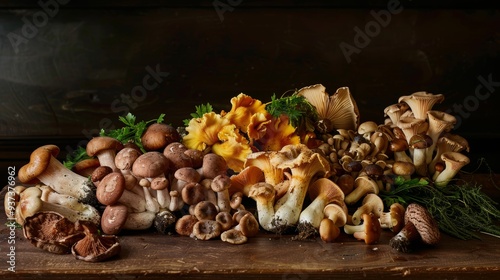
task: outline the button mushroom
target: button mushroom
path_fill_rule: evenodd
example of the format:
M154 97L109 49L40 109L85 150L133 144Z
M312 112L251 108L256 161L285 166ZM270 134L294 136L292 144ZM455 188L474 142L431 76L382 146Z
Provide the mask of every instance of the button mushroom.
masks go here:
M18 175L20 182L25 183L33 183L37 181L37 179L57 192L75 197L83 203L91 205L98 205L95 193L95 188L88 178L84 177L73 172L68 169L59 161L55 158L59 153L59 148L54 145L44 145L34 150L31 154L29 163L20 168Z
M151 212L158 213L160 206L157 200L152 197L149 189L151 184L151 180L156 177L164 177L166 172L168 168L168 161L163 154L155 151L151 151L143 154L136 159L133 164L132 168L132 172L136 177L140 178L139 183L143 188L145 200L146 200L146 209Z
M417 244L421 242L428 245L436 245L440 240L440 231L437 223L425 207L415 203L412 203L407 206L405 213L405 225L395 236L390 239L389 244L395 250L402 252L410 252L415 249Z

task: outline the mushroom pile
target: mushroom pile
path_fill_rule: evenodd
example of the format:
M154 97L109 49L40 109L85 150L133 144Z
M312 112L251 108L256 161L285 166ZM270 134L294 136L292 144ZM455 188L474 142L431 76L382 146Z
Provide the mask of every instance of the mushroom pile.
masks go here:
M232 109L228 112L205 112L188 120L184 131L162 123L149 124L140 136L140 144L120 141L110 136L97 136L86 144L86 153L92 159L81 162L71 171L56 159L60 149L53 145L42 146L33 152L28 163L20 169L19 178L22 183L31 185L16 187L16 221L23 226L30 217L46 212L57 213L70 222L98 226L104 234L115 236L131 230L144 230L154 228L161 233L187 236L200 240L219 239L234 244L244 243L261 230L277 233L298 232L298 240L318 235L325 242L334 242L342 231L367 244L378 243L382 229L390 230L395 234L390 243L396 250L409 251L410 235L424 236L419 231L421 227L429 228L435 224L431 216L425 225L413 217L416 212L427 214L416 206L408 206L411 211L400 204L385 205L378 193L391 189L395 177L412 178L428 178L438 188L444 187L469 160L461 151L470 151L465 138L450 132L457 120L452 115L432 109L434 105L443 101L443 95L419 92L399 98L399 102L384 109L387 118L384 124L367 121L361 123L358 109L348 87L341 87L331 97L323 86L319 84L300 89L294 94L310 103L316 110L312 126L302 123L301 128L292 126L291 119L286 114L272 116L264 103L243 93L231 99ZM95 235L96 231L89 226L80 226L80 231L87 235ZM242 202L247 198L255 208L254 212ZM440 234L433 234L433 240L424 242L435 245Z

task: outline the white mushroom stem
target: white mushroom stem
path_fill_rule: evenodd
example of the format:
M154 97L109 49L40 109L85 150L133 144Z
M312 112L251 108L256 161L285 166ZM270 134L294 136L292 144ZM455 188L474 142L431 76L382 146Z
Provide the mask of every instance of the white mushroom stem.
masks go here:
M435 181L435 185L439 187L445 187L449 182L460 170L463 166L469 163L469 158L461 153L455 152L446 152L441 155L442 160L445 162L445 169L436 177Z
M153 224L156 214L156 212L146 211L138 213L128 213L128 215L125 224L123 225L123 229L130 230L143 230L151 228Z
M107 149L109 150L104 150L99 153L96 155L98 159L101 166L106 166L110 167L113 171L121 171L116 167L115 162L116 151L113 149Z
M140 179L139 183L143 188L145 197L146 209L147 211L155 213L158 213L160 208L159 204L151 195L149 191L150 184L150 180L146 179L147 178L144 178Z
M43 194L42 190L36 187L29 187L20 194L20 200L16 210L16 220L20 225L24 224L24 220L28 217L38 212L45 211L53 211L62 215L73 222L80 220L90 221L98 226L100 222L100 216L97 210L90 206L83 209L85 211L78 211L62 205L41 200ZM60 198L51 198L51 200L60 200Z
M324 217L323 211L324 207L328 204L328 202L325 197L320 195L313 200L300 214L299 219L299 224L308 224L312 225L315 229L319 228L321 221Z
M415 148L414 150L413 148L413 163L415 167L415 171L418 175L422 176L426 176L427 174L427 170L426 153L426 149L419 149Z
M146 211L146 200L140 196L132 192L125 189L118 201L120 204L124 204L125 205L129 208L131 212L142 212Z
M173 212L174 211L180 210L184 205L184 203L182 199L180 194L176 191L170 191L169 196L170 194L170 203L168 207L169 210Z
M91 197L95 197L95 192L89 179L83 176L77 174L68 169L58 160L52 156L48 165L45 171L37 177L42 183L50 187L60 194L64 194L72 196L84 202Z

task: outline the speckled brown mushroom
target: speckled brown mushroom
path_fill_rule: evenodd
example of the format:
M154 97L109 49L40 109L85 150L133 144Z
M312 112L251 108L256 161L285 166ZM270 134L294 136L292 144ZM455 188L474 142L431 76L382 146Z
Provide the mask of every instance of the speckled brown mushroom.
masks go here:
M178 142L182 139L179 133L173 126L167 124L161 123L154 123L148 126L141 137L141 142L143 146L146 151L153 151L164 150L167 145L174 142Z
M225 174L220 174L222 175L218 175L214 178L213 179L211 183L211 188L217 195L217 205L220 212L228 212L231 210L230 203L229 191L228 190L231 186L231 180L229 176Z
M193 215L185 215L180 218L177 221L175 225L175 230L179 235L184 236L191 236L193 232L194 225L198 222L198 219Z
M217 207L212 203L208 201L201 201L195 205L194 212L194 214L198 220L215 220L216 214L217 216L218 211Z
M238 225L234 227L236 228L234 229L241 231L244 236L248 237L252 237L256 236L259 232L259 224L257 220L253 214L249 213L247 213L240 219Z
M220 236L222 232L220 223L214 220L200 220L194 224L193 229L192 237L199 240L207 240L216 238Z
M412 203L407 206L405 213L405 225L395 236L390 239L389 244L395 250L402 252L412 252L420 242L429 245L436 245L440 240L440 231L436 221L425 207L416 203Z
M222 232L221 236L221 240L228 243L237 245L246 243L248 240L248 238L244 235L243 235L241 231L238 230L233 228L234 229L225 230L227 231Z

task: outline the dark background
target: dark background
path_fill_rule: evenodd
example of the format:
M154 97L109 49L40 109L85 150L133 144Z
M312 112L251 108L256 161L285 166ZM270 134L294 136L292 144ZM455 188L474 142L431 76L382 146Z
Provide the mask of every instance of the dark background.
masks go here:
M484 157L495 172L500 171L499 159L500 81L500 10L481 1L466 3L454 1L399 1L401 13L393 14L382 26L375 21L374 13L383 13L393 1L372 1L368 4L358 1L216 1L75 1L51 9L54 15L48 15L36 1L0 1L0 145L1 171L12 165L18 169L28 161L32 149L45 144L56 144L62 149L61 157L79 144L83 144L100 129L119 125L118 117L130 111L141 120L149 120L165 112L167 122L177 126L194 111L194 105L210 102L216 111L231 109L230 98L242 92L267 103L273 94L280 95L287 91L318 83L323 83L331 94L340 86L349 86L361 112L361 121L372 120L382 124L384 107L396 103L400 96L422 91L445 94L445 101L433 109L452 112L462 120L454 132L468 139L471 146L469 170L478 167L477 160ZM148 73L147 67L166 73L158 84L140 96L134 95ZM368 43L355 45L356 29L364 30L368 26L375 26ZM339 46L343 43L359 49L347 59ZM479 99L475 90L482 84L481 79L493 81L490 86L481 88ZM23 33L31 23L37 29L33 33ZM25 38L15 45L12 38ZM455 106L463 106L462 116Z

